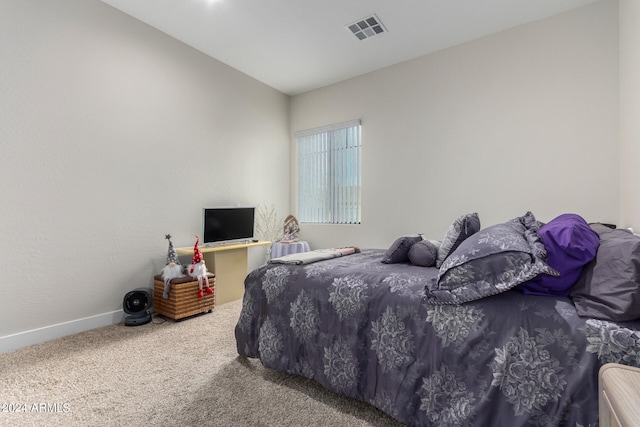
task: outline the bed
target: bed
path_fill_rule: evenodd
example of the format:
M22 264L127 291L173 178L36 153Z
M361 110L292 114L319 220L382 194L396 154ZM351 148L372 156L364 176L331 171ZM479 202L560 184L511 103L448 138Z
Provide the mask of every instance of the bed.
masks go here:
M640 367L640 318L635 257L640 253L640 239L625 231L587 227L597 235L597 252L582 258L578 276L569 262L552 267L552 253L557 260L557 251L539 237L546 226L528 214L482 230L470 215L456 219L441 242L427 241L423 236L400 236L389 249L362 249L314 259L310 257L271 262L252 271L246 278L242 310L235 331L239 355L259 359L265 367L311 378L336 393L368 402L408 426L598 426L598 369L610 361ZM575 275L570 287L560 285L546 294L534 279L541 277L551 280ZM612 305L603 289L593 287L603 277L615 286ZM626 277L612 278L609 256L619 260L622 253L630 260L614 268ZM430 266L410 249L420 242L421 253L439 266Z

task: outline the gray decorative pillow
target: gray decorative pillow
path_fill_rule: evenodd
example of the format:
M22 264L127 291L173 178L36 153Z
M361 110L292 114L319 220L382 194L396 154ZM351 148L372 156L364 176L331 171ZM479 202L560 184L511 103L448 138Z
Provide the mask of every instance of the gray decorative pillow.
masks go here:
M408 254L409 261L414 265L425 267L431 267L435 266L439 245L440 247L441 242L430 240L423 240L413 244L410 248Z
M600 242L595 259L586 265L570 294L579 315L618 322L640 319L640 238L623 229L613 229L601 224L591 224L591 228L598 233Z
M440 268L442 264L449 255L467 238L480 230L480 221L477 213L471 213L459 217L454 221L445 234L438 252L436 263L435 267Z
M408 254L410 249L413 244L422 240L422 235L418 234L413 235L408 235L397 238L389 248L383 257L382 262L390 264L394 263L409 262Z
M428 302L436 304L460 304L504 292L542 273L557 276L557 272L546 264L546 251L536 232L540 225L529 211L525 216L516 218L505 223L488 227L464 240L459 246L445 261L440 269L438 278L425 287Z

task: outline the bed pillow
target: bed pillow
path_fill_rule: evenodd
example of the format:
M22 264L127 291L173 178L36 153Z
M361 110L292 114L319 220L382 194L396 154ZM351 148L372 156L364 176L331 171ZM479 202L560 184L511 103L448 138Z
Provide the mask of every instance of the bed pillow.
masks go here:
M460 245L442 264L437 278L425 286L427 301L435 304L460 304L504 292L543 273L554 275L559 274L545 263L546 252L543 244L536 233L540 225L529 211L523 216L504 223L491 226L474 234L465 240Z
M573 287L570 294L579 315L589 317L613 321L627 321L640 319L640 238L625 229L613 229L601 224L592 224L591 228L599 234L600 244L595 259L585 266L577 282Z
M547 252L547 264L559 272L560 276L553 276L545 274L538 275L533 279L518 286L518 290L528 294L560 296L569 296L572 286L576 283L585 265L594 259L599 245L599 236L581 216L569 213L558 216L540 228L537 233L544 245Z
M440 268L447 257L467 238L480 230L480 221L477 213L471 213L459 217L453 222L445 234L439 249L435 267Z
M409 261L408 254L410 249L413 244L422 240L422 235L418 234L413 235L408 235L397 238L389 248L383 257L382 262L390 264L396 263L407 262Z
M425 267L431 267L435 266L438 252L438 248L442 242L431 240L422 240L413 244L410 248L408 254L409 261L414 265Z

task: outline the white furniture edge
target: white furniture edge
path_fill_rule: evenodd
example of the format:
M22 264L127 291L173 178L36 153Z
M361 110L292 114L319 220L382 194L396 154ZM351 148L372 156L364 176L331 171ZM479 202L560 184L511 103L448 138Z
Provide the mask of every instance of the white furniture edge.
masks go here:
M613 413L608 409L613 406L608 396L604 391L602 377L604 372L609 369L627 370L636 373L640 374L640 368L614 363L607 363L601 367L598 374L599 414L599 427L611 427L611 417L613 416L618 426L625 426L618 418L616 413Z

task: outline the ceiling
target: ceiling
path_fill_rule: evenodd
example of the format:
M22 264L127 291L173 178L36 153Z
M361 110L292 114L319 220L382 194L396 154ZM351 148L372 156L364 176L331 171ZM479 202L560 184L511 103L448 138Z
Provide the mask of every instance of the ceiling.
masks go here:
M376 70L510 28L592 3L597 0L101 0L106 3L230 66L284 93L294 95ZM365 40L358 40L345 26L373 14L378 17L387 31Z

